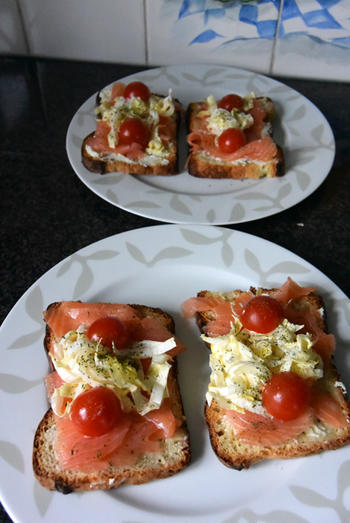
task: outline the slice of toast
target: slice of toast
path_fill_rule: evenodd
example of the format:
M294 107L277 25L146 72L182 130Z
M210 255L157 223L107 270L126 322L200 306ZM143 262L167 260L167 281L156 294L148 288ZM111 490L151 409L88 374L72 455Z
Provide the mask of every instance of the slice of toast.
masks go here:
M160 441L159 451L140 455L134 464L116 466L111 464L103 470L83 472L79 470L72 470L64 468L59 461L55 453L56 429L55 415L51 407L45 414L36 431L33 448L33 468L35 476L42 486L51 490L57 490L63 493L101 489L105 490L118 487L123 484L141 484L155 479L166 478L180 471L188 465L191 457L190 453L189 438L177 376L177 364L176 357L173 357L168 378L169 397L171 410L178 421L178 425L173 436ZM160 309L141 305L131 305L141 318L149 316L155 318L172 333L174 333L174 322L171 316ZM51 328L47 324L44 345L47 354L57 340ZM59 311L62 302L57 302L50 305L47 310L54 310Z
M345 427L335 428L316 419L306 431L281 444L277 444L269 446L249 443L240 439L236 434L232 424L228 420L225 415L226 410L214 399L205 405L205 416L210 437L212 448L221 462L229 467L240 470L267 459L286 459L311 455L327 450L337 449L350 442L350 407L346 397L345 389L340 380L333 359L325 368L323 383L332 397L336 398L348 423ZM300 307L313 308L319 311L318 319L320 328L327 332L325 308L323 301L320 296L312 293L307 296L298 299ZM220 297L233 304L243 291L237 290L224 293L219 293L208 291L202 291L198 293L198 297ZM216 318L212 311L196 312L196 321L201 332L205 333L207 324ZM257 293L270 294L276 289L262 289ZM258 292L254 287L250 289L253 295Z
M198 146L191 145L188 161L188 173L194 176L205 178L218 178L239 179L246 178L255 179L276 177L284 174L284 155L281 147L272 141L272 125L275 115L275 110L273 102L269 97L257 97L255 103L264 113L263 126L257 136L248 136L248 143L251 147L253 142L255 142L255 151L260 149L259 153L252 153L248 151L247 146L243 147L234 154L232 160L229 155L221 155L219 151L212 147L209 149L204 145L204 141ZM189 134L198 131L198 119L203 111L203 104L205 107L206 102L194 102L189 105L187 115ZM268 146L271 151L266 159L265 154L261 151ZM204 126L200 126L202 131ZM259 159L260 155L264 159Z
M162 152L152 150L148 147L144 150L144 154L134 156L127 152L123 153L108 147L104 150L94 151L94 143L95 131L92 132L83 139L81 150L82 163L89 171L100 174L115 172L134 174L141 174L166 176L178 173L178 135L180 120L180 112L181 106L179 100L174 100L175 112L169 116L170 127L169 125L167 141L163 141ZM141 120L145 123L151 133L149 146L156 137L159 146L158 125L152 116L152 112L147 109L145 113L140 115ZM97 116L97 122L104 118L104 114L103 109L106 105L106 96L108 97L109 90L105 89L106 93L103 96L103 104L102 101L102 91L97 95L96 104L97 109L102 108ZM153 94L151 96L157 100L165 100L165 96ZM132 113L123 115L132 117L139 116ZM117 123L115 131L116 136L118 132Z

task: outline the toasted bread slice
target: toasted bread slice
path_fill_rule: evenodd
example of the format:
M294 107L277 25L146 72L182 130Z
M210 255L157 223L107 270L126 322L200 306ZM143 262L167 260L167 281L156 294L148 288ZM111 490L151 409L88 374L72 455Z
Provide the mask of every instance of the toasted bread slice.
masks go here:
M106 469L83 471L64 468L55 454L55 444L57 435L55 417L51 408L46 412L37 429L34 440L33 451L33 468L35 476L42 486L51 490L57 490L63 493L101 489L105 490L118 487L124 484L141 484L155 479L166 478L180 471L188 465L191 457L190 453L189 438L177 376L177 365L176 358L174 356L168 378L168 388L170 396L170 407L175 417L180 422L173 436L160 441L159 450L140 455L135 463L131 465L124 465L116 466L110 463ZM160 309L141 305L131 305L141 317L151 316L159 321L174 334L174 322L171 316ZM47 325L44 343L47 354L56 340L53 330ZM50 305L47 310L59 310L63 302L57 302Z
M273 102L269 97L259 97L255 100L257 105L262 107L265 113L264 120L264 124L260 132L260 135L255 137L255 148L259 153L254 152L255 158L251 156L246 147L242 147L240 156L239 149L232 160L229 155L220 155L220 153L215 154L215 150L206 150L201 146L191 147L188 162L188 172L193 176L205 178L220 178L237 179L246 178L255 179L280 176L284 173L284 157L282 149L278 144L272 144L272 123L275 116L275 110ZM199 114L203 109L203 102L194 102L189 105L187 118L189 134L198 130L198 118ZM265 158L264 148L268 146L273 151ZM260 155L263 159L258 159Z
M340 379L333 360L325 368L325 373L322 381L327 390L338 403L348 424L344 427L336 428L315 418L313 423L304 432L281 444L276 444L268 446L259 444L252 444L242 440L236 434L233 426L225 415L226 411L215 399L205 405L205 416L210 437L212 447L220 461L228 467L240 470L267 459L286 459L311 455L327 450L332 450L340 448L350 442L350 409L345 390ZM298 299L300 307L312 308L320 311L318 318L320 328L327 332L325 308L322 298L314 293ZM225 293L219 293L208 291L201 291L197 296L204 297L219 296L233 304L243 291L235 290ZM216 317L212 311L196 312L197 323L201 332L205 333L206 325ZM270 295L275 289L263 289L259 292ZM254 295L258 291L254 288L249 289Z
M89 171L100 174L115 172L138 174L167 176L178 173L178 135L181 105L178 100L174 100L175 112L167 117L168 127L162 149L162 153L159 153L159 122L154 121L145 108L142 114L131 112L125 114L125 108L122 108L123 115L118 125L127 117L140 117L150 132L150 144L154 139L158 140L156 151L148 146L143 153L136 154L118 149L118 143L114 143L116 148L110 147L104 135L105 149L101 149L99 140L99 150L95 151L95 131L84 138L81 149L82 163ZM112 91L108 88L98 93L96 100L96 106L100 108L97 118L97 123L104 118L104 109L113 107L113 103L109 104L108 97ZM151 94L158 100L163 100L167 97L156 94ZM166 125L163 118L162 127ZM118 85L125 85L119 82ZM118 130L116 125L116 135Z

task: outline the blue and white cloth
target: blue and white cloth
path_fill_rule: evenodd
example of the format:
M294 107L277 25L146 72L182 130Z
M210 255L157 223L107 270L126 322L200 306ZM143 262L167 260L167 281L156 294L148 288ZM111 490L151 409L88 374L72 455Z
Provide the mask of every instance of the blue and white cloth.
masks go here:
M222 44L233 40L258 38L275 39L278 30L278 37L281 38L292 35L302 35L328 42L341 47L350 47L350 0L234 0L222 2L215 0L181 0L178 15L178 22L183 21L189 17L193 18L193 27L196 33L189 44L193 45L210 42L214 40Z
M283 37L290 34L305 34L310 37L329 42L344 47L350 47L350 4L349 0L284 0L284 3L279 31L279 36Z

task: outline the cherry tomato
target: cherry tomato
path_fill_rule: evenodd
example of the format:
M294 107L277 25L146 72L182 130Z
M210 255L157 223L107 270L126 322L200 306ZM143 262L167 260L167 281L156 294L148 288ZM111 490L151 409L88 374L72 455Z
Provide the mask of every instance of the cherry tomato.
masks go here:
M125 349L132 343L133 339L132 333L126 324L117 318L115 317L104 317L96 320L91 324L87 332L87 336L94 342L96 343L100 341L105 347L113 348L113 344L116 349Z
M225 96L218 102L218 107L224 109L228 111L230 111L235 108L241 110L243 109L244 104L244 100L239 95L233 94L229 94Z
M128 84L125 89L124 93L124 97L127 98L138 97L142 99L142 100L146 102L149 100L151 93L149 89L144 83L137 81Z
M285 421L293 420L303 414L307 409L309 402L309 388L305 380L293 372L284 372L273 375L262 391L262 401L265 408L273 417Z
M218 147L221 152L229 154L234 152L246 144L246 139L244 134L241 130L233 128L227 128L218 138Z
M147 126L138 118L134 117L130 117L125 119L121 125L118 132L118 143L121 145L130 145L133 143L138 143L144 148L146 147L150 139L150 132Z
M72 404L70 416L78 431L87 436L95 437L100 436L110 431L121 421L123 414L119 400L116 394L110 388L102 387L95 387L83 392L76 397Z
M240 320L244 328L259 333L268 333L274 330L282 321L284 317L283 309L280 303L272 297L261 295L262 296L257 296L248 301L240 316Z

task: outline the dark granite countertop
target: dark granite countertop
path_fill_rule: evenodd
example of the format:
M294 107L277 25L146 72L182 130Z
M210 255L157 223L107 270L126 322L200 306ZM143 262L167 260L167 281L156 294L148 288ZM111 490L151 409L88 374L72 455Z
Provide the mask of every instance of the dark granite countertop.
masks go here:
M119 232L157 224L157 222L130 213L110 205L90 191L75 175L69 163L65 149L66 132L71 119L81 103L103 86L115 80L145 68L132 66L2 57L0 61L0 105L1 109L0 172L1 214L0 245L0 318L1 322L29 286L54 265L70 254L91 243ZM332 170L324 182L311 196L288 210L268 218L228 227L249 233L274 242L294 252L323 272L350 296L349 259L350 141L350 84L285 78L280 80L306 96L322 111L332 127L336 142L336 156ZM0 513L0 522L10 521L4 513Z

